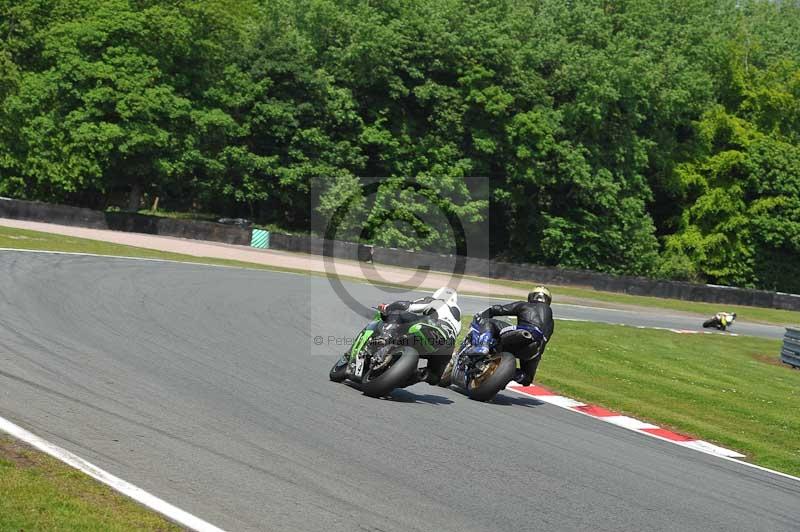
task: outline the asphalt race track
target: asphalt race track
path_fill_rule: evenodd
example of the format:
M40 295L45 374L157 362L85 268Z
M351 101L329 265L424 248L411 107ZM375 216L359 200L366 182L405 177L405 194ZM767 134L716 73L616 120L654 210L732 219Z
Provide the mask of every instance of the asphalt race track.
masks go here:
M215 525L231 530L436 531L614 531L697 530L712 531L797 530L800 519L800 483L621 429L607 423L513 395L503 395L493 404L474 403L456 392L423 384L394 393L392 400L371 400L349 386L329 383L327 373L343 343L361 327L365 319L343 305L324 278L288 274L146 261L0 251L0 415ZM686 328L681 317L613 313L604 321ZM344 284L354 296L377 303L388 298L378 287ZM487 305L485 299L464 298L466 313ZM570 307L577 318L603 314L603 310Z
M738 319L727 333L720 333L714 329L703 329L702 323L705 319L683 313L667 313L663 310L652 308L642 308L635 310L626 310L553 303L554 318L561 319L580 320L634 326L668 328L680 331L712 332L722 334L730 333L776 339L782 339L785 333L785 327L747 322ZM485 297L460 296L462 310L466 316L471 316L475 313L483 310L497 300ZM381 291L369 285L349 284L348 292L363 297L362 301L371 301L384 295ZM398 297L417 297L428 294L424 292L411 293L401 292ZM720 306L720 310L725 310L726 306ZM558 298L556 289L554 297ZM505 298L498 301L505 302Z

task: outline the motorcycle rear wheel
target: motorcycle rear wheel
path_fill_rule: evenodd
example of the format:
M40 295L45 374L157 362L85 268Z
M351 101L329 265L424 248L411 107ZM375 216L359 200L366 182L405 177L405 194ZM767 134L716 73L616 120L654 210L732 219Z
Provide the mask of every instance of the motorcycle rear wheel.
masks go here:
M373 380L368 373L363 380L361 388L364 394L370 397L382 397L388 395L394 388L402 388L408 383L413 372L417 370L419 355L415 349L407 346L403 346L394 351L392 355L398 357L391 365L391 366Z
M504 389L513 378L516 370L516 360L514 356L506 352L502 352L490 357L490 359L486 364L486 368L478 376L469 379L467 393L471 399L483 402L488 401L495 397L500 391Z

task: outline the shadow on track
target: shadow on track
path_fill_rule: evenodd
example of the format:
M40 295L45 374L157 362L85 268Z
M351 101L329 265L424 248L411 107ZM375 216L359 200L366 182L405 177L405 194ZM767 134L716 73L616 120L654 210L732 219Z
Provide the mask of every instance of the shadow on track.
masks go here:
M428 394L419 395L404 389L394 389L390 395L389 399L396 402L409 403L422 403L438 405L453 404L452 400L443 396Z
M510 395L506 395L501 392L491 400L485 403L490 404L504 406L515 406L536 407L547 404L541 401L527 397ZM451 387L450 389L461 395L467 399L469 399L468 393L457 387Z
M451 399L439 395L423 394L416 394L405 389L399 388L393 390L389 396L374 400L386 400L401 403L421 403L437 405L444 405L454 403ZM356 391L363 392L357 383L347 381L342 384Z
M421 403L437 405L445 405L454 403L451 399L442 396L429 394L416 394L406 389L399 388L392 391L390 395L381 399L401 403ZM547 404L538 400L522 396L506 395L501 392L487 403L502 406L522 406L530 408L536 407ZM454 391L468 400L470 399L465 392L456 387L451 387L450 390ZM354 390L361 392L359 385L351 382L343 383Z
M490 403L505 406L514 406L537 407L546 404L542 401L527 397L512 395L504 395L501 391Z

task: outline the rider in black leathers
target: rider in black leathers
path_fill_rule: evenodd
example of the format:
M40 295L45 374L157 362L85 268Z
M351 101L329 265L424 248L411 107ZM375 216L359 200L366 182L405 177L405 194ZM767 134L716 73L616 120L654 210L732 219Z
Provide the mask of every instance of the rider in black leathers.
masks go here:
M539 286L529 293L526 301L519 301L504 305L495 305L476 315L472 327L478 327L477 340L470 349L472 354L486 354L496 343L502 329L512 326L508 323L494 318L498 316L515 316L517 320L517 327L531 331L538 343L538 350L530 359L520 362L520 368L515 376L514 380L523 385L529 385L533 380L546 345L552 337L554 330L554 321L550 305L552 298L549 290L543 286ZM445 371L446 376L449 376L450 365ZM447 378L442 381L448 382Z

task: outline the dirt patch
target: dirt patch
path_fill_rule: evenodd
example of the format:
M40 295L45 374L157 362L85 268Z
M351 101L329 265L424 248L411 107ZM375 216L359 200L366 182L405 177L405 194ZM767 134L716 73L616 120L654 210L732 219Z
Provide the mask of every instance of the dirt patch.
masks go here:
M783 367L789 370L796 369L789 365L782 362L779 356L773 355L757 354L752 356L753 359L766 364Z
M30 468L34 467L38 464L32 459L31 454L33 450L25 444L13 439L5 437L0 437L0 458L15 464L18 468Z

